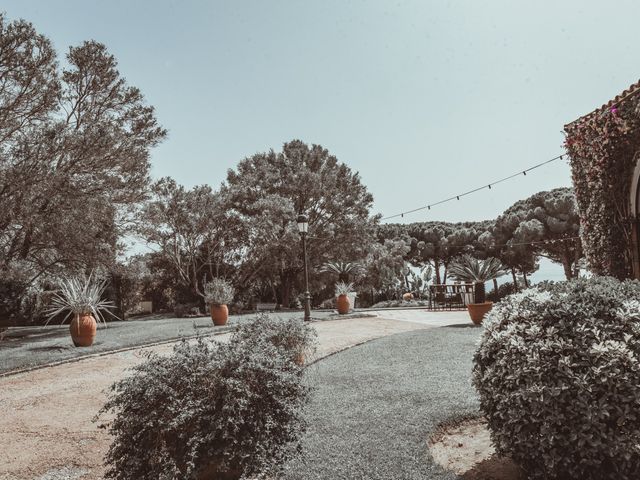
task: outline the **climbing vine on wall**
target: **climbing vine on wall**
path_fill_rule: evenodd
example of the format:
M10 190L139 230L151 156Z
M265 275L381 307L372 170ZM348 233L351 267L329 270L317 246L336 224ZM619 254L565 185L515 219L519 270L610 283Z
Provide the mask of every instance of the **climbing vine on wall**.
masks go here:
M610 105L565 127L566 135L565 146L569 154L575 193L580 213L582 242L590 269L597 274L626 278L632 276L632 261L631 238L633 226L629 199L636 152L640 151L640 97L627 97L617 105Z

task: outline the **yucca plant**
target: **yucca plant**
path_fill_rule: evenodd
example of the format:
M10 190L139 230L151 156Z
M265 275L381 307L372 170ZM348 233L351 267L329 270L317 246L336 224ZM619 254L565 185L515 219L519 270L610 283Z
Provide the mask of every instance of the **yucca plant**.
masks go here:
M479 260L468 254L457 258L451 264L448 269L448 274L457 280L462 282L475 284L474 304L484 303L486 299L485 290L485 282L492 280L505 274L505 268L498 259L491 257L484 260Z
M350 275L358 275L362 271L362 267L359 263L355 262L346 262L338 261L336 262L327 262L320 267L319 271L325 273L332 273L338 275L339 281L343 282L347 282Z
M97 320L107 326L103 313L107 313L115 317L115 315L108 310L116 307L112 302L107 300L103 300L102 297L107 286L106 280L98 280L92 272L88 275L84 274L75 276L61 280L58 291L55 292L51 300L51 303L47 310L48 316L45 326L54 318L62 313L67 312L61 323L63 323L72 315L80 316L90 314Z
M335 292L336 296L345 295L349 294L353 290L354 286L353 283L337 282L335 288Z

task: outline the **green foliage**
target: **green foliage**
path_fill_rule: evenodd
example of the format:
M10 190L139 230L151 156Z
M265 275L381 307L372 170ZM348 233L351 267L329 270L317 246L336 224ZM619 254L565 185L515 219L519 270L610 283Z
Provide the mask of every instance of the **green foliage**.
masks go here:
M340 280L345 282L349 280L349 275L359 275L362 271L362 265L357 262L349 262L334 261L330 262L327 262L321 266L318 271L324 273L324 272L336 274Z
M581 223L581 236L589 268L596 274L627 278L632 276L632 250L638 247L630 241L636 220L630 210L630 193L632 173L636 163L640 134L640 119L638 115L639 99L637 95L629 95L627 99L611 107L606 107L565 127L566 137L565 146L569 154L575 193L579 208Z
M557 284L547 284L541 289L531 289L508 297L495 306L484 322L485 330L474 358L474 383L480 395L481 408L487 417L496 449L501 454L509 455L524 468L532 479L592 480L635 479L640 476L640 413L638 407L640 389L640 282L621 282L612 278L596 277Z
M135 367L131 375L113 385L109 398L101 413L116 414L108 428L114 439L106 458L107 467L106 478L122 480L127 479L155 480L159 478L197 479L205 476L209 478L239 478L241 474L248 476L272 474L297 450L300 437L306 426L302 417L302 410L309 397L309 389L303 383L303 368L295 362L290 348L306 348L311 337L307 326L300 327L290 322L279 324L260 318L255 324L240 327L228 344L212 344L202 338L195 343L183 342L176 346L172 355L166 356L151 355L146 362Z
M204 297L207 304L225 305L232 303L235 293L235 291L231 283L224 279L220 278L214 278L211 280L204 283Z
M240 341L246 342L267 341L291 356L294 362L301 358L309 358L315 353L317 346L317 335L315 330L306 323L298 320L281 320L264 313L256 316L255 320L239 329L235 336Z
M26 271L26 287L43 285L52 278L72 272L93 269L109 269L122 249L118 239L130 231L131 223L148 187L150 166L150 150L166 137L166 131L157 124L153 107L147 105L140 90L128 84L117 69L117 62L104 45L92 40L66 49L66 57L60 58L47 38L36 31L31 23L21 20L8 22L4 14L0 15L0 154L0 276L14 278L19 272Z
M100 281L92 273L88 275L78 275L62 279L59 285L59 290L54 293L47 311L49 315L46 325L54 318L62 313L67 312L62 322L72 315L92 314L97 320L106 323L102 314L105 312L109 313L109 309L114 308L113 302L102 299L107 283L105 280Z
M510 295L520 290L516 288L515 283L509 282L505 282L498 286L497 292L493 290L485 296L488 301L497 302ZM540 284L536 284L537 287Z
M353 291L354 287L353 283L338 282L335 286L335 296L346 295Z
M475 284L475 303L484 303L485 299L485 282L492 280L504 274L504 267L498 259L491 257L485 260L479 260L469 255L463 255L453 261L449 268L449 274L454 278L465 283L471 283Z
M245 244L246 250L236 285L246 285L259 281L271 285L279 294L278 302L288 306L295 287L301 285L302 261L299 235L295 221L298 214L303 211L309 219L309 233L307 239L309 265L320 265L338 258L347 258L358 261L366 256L373 239L376 218L370 215L373 198L361 181L360 176L320 145L308 145L297 139L284 144L281 151L258 153L241 161L235 169L229 171L221 192L230 211L248 225L250 233Z
M536 268L536 256L543 256L563 265L566 279L576 278L579 272L580 262L583 255L580 239L566 240L579 235L580 225L576 200L571 188L558 188L553 190L540 192L517 202L506 210L496 221L491 230L491 234L485 241L496 246L492 254L498 257L507 265L529 274Z

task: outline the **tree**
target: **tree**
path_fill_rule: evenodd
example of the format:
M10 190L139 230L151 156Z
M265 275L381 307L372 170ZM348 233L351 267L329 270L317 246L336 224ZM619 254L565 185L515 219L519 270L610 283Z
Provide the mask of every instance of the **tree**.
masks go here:
M526 281L526 274L531 272L535 268L537 256L543 256L563 265L565 276L569 279L577 277L583 252L578 236L580 227L575 198L571 188L559 188L549 191L539 192L526 199L517 202L506 210L497 220L492 231L496 244L501 244L499 257L508 265L522 272Z
M21 278L27 286L46 274L110 265L115 261L119 238L131 225L132 214L146 194L149 169L149 151L167 135L155 119L153 107L146 105L140 90L126 84L117 69L117 62L101 43L90 41L69 49L63 71L58 71L55 54L48 40L35 32L32 25L23 21L7 23L2 15L0 23L0 271L5 278Z
M176 283L190 289L195 297L205 298L202 286L204 279L231 275L238 258L244 236L243 225L227 211L222 198L206 185L193 187L190 191L178 184L172 179L167 177L159 180L152 186L152 197L145 206L142 212L139 232L148 243L156 248L158 259L162 258L176 278Z
M463 222L459 223L441 222L421 222L409 224L389 224L380 226L377 233L379 241L383 241L387 239L402 239L410 247L405 259L416 267L432 266L436 284L446 283L448 264L456 257L466 253L473 253L481 257L486 257L486 248L478 239L490 228L491 222L483 221L481 222Z
M308 255L311 266L318 266L330 261L357 261L365 257L373 236L376 219L370 215L373 198L361 181L359 176L320 145L307 145L298 139L284 144L281 152L258 153L241 161L235 170L229 170L222 192L227 200L230 210L249 226L250 233L244 258L242 282L245 288L258 279L270 283L284 306L290 305L292 289L299 283L302 267L300 241L295 222L297 213L304 212L309 218Z

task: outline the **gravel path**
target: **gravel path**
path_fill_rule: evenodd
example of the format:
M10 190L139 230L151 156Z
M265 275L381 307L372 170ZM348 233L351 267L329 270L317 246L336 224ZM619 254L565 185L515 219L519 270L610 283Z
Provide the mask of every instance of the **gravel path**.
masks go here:
M307 414L310 427L304 439L303 456L287 465L287 479L296 480L326 479L407 480L452 480L458 477L434 464L428 452L427 441L438 424L456 416L477 412L478 402L470 380L472 356L481 329L471 328L442 328L405 333L379 339L323 360L310 369L310 379L318 387Z
M0 457L0 480L26 480L99 479L102 475L102 460L110 442L108 434L90 421L105 401L105 389L126 374L126 369L142 361L144 352L150 350L163 354L171 351L172 343L158 346L110 354L0 378L0 411L5 412L0 417L0 443L2 450ZM312 324L318 332L319 346L318 357L323 357L368 340L403 332L431 328L445 320L437 315L431 324L425 321L415 322L408 319L366 318L322 321ZM465 312L447 317L446 322L461 323L469 322ZM415 318L424 320L424 313L415 312ZM228 333L214 338L224 341Z

